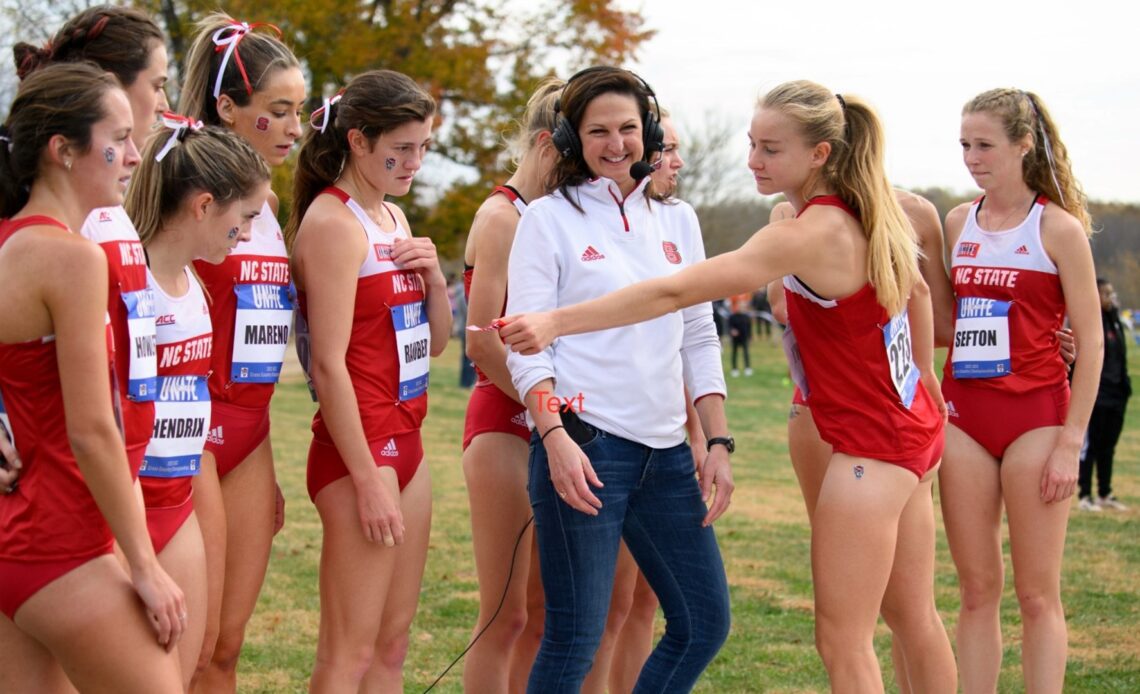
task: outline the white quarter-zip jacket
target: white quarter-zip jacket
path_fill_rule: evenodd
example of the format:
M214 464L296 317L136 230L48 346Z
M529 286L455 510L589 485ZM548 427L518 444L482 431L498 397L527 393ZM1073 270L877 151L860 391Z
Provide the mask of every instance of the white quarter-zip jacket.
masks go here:
M683 442L686 416L683 386L687 386L694 401L708 394L726 394L719 344L710 303L704 303L639 324L560 338L540 354L529 356L508 352L507 364L517 391L525 396L544 379L554 379L554 395L571 405L585 421L601 429L656 449L670 447ZM699 223L691 206L682 202L663 203L645 198L646 178L624 201L614 181L600 177L568 191L584 210L583 215L559 191L533 202L522 216L514 240L509 263L507 314L546 311L596 298L639 281L667 275L705 258Z

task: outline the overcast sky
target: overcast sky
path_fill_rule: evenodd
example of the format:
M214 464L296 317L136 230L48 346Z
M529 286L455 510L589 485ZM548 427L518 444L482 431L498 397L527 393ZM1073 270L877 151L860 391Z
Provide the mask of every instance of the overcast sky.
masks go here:
M1073 161L1076 173L1091 199L1140 202L1140 12L1136 3L1100 0L1020 2L968 0L919 1L765 0L629 0L625 6L640 9L657 36L644 45L635 66L684 128L698 129L706 112L719 112L739 125L739 166L744 172L747 126L756 97L778 84L791 79L811 79L841 93L859 94L871 102L883 117L887 135L888 172L895 184L905 187L939 186L961 191L976 190L961 161L958 139L961 106L974 95L992 87L1011 86L1036 92L1051 111ZM750 177L740 173L735 185L750 186Z

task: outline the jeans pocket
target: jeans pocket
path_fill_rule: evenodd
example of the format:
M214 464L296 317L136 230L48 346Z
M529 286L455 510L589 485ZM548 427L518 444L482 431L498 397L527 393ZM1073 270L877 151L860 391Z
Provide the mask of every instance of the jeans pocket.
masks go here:
M578 443L579 448L585 453L587 448L591 448L605 437L604 432L596 427L581 421L581 425L587 437L583 443Z

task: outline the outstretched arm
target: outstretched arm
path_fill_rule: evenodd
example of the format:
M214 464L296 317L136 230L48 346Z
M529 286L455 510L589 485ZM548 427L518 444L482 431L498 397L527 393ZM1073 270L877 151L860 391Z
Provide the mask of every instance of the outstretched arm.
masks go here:
M638 323L700 303L735 294L753 291L776 277L795 272L810 260L813 243L803 237L808 228L793 220L770 225L757 232L741 248L695 264L675 274L638 283L593 300L539 314L507 316L499 333L513 350L525 354L537 354L559 336L590 332Z

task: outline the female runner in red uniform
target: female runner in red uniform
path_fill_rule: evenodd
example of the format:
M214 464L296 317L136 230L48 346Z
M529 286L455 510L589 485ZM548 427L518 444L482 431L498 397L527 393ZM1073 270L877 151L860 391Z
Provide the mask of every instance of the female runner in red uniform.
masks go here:
M1087 236L1091 228L1084 197L1052 119L1037 95L1013 89L995 89L976 96L962 109L961 138L964 162L985 195L948 213L946 242L956 300L951 351L942 385L949 416L946 463L940 474L940 492L949 545L958 571L962 598L957 640L964 692L988 692L996 689L1002 656L999 608L1004 578L1001 535L1002 508L1008 516L1011 555L1022 620L1022 668L1027 692L1061 692L1068 649L1065 618L1060 598L1060 573L1070 502L1077 479L1079 453L1098 387L1103 341L1094 267ZM1070 398L1066 364L1058 354L1056 333L1067 313L1078 345Z
M200 655L200 645L206 626L207 583L205 550L192 499L192 478L199 472L211 408L207 382L211 360L212 334L207 298L190 265L196 258L212 263L222 263L240 240L248 240L250 222L259 214L269 190L269 172L261 157L241 138L220 128L200 129L202 124L168 114L163 118L168 129L150 140L124 208L135 223L146 252L149 285L155 297L158 379L154 428L139 475L148 519L148 529L161 563L184 590L190 615L185 641L179 647L184 685L188 688Z
M82 227L81 234L99 245L107 255L109 275L108 313L114 337L115 374L119 387L125 441L133 475L138 472L152 430L154 418L155 370L153 295L147 286L145 258L135 228L121 207L104 207L93 210ZM115 75L127 95L133 114L132 140L139 151L143 150L153 122L168 107L163 89L167 79L167 58L164 35L152 19L139 9L103 5L87 9L66 22L43 49L19 43L15 49L18 75L28 75L40 65L88 60Z
M85 63L48 66L25 79L0 134L0 255L0 291L9 307L0 329L0 395L6 408L3 417L25 464L17 490L0 498L0 659L0 688L6 691L106 690L128 692L181 692L178 663L171 651L181 636L187 616L182 592L159 564L147 535L144 516L131 488L131 473L115 414L119 398L112 388L106 294L108 263L98 247L74 233L94 207L119 205L138 156L131 137L132 107L113 77ZM111 552L115 539L124 553L130 575ZM14 654L35 662L10 663ZM43 679L22 679L29 672Z
M465 657L464 686L467 691L494 692L523 691L542 634L543 604L541 577L533 547L533 530L529 528L520 540L519 533L532 514L526 488L529 435L524 412L506 366L506 352L496 332L471 331L467 336L467 354L475 364L479 377L467 407L462 458L471 509L472 534L480 592L480 611L474 634L486 629ZM527 202L542 196L556 153L549 140L555 119L554 106L563 82L552 79L541 84L529 100L519 132L509 145L517 168L504 185L497 187L476 213L465 249L465 282L469 290L467 322L473 326L486 326L502 315L507 295L507 263L516 228ZM518 555L513 567L510 560L518 539ZM499 615L488 628L487 623L498 609ZM507 595L500 609L504 587Z
M789 320L795 329L817 425L834 452L823 480L813 522L812 554L816 610L816 642L835 691L883 691L872 639L880 605L894 564L900 520L907 517L909 505L925 503L941 453L943 408L933 364L933 331L929 291L919 275L914 235L883 173L883 134L877 116L861 99L840 97L811 82L791 82L776 88L760 100L750 128L750 166L762 194L783 193L798 212L797 218L763 228L741 248L670 276L640 283L595 300L544 314L509 318L501 332L511 347L527 353L547 345L554 337L641 321L702 301L752 290L781 275L789 297ZM923 657L934 660L942 676L928 691L954 691L957 685L949 644ZM933 595L901 608L909 613L924 613ZM836 345L841 343L849 359L838 363L834 358ZM909 548L929 555L933 547Z
M201 473L194 478L195 504L206 545L210 612L199 669L202 685L209 691L235 691L237 666L246 627L264 580L274 532L280 526L283 500L277 488L269 435L269 405L285 352L292 313L288 260L281 230L276 218L277 198L271 193L260 215L252 222L250 239L241 243L219 266L199 261L194 265L209 295L214 336L212 372L209 383L213 411ZM276 27L242 23L223 14L212 14L199 23L197 36L188 54L180 110L185 116L231 130L249 142L271 167L280 165L301 135L300 114L307 94L304 77L294 54L272 32Z
M318 124L305 138L296 173L293 208L288 226L300 306L299 321L307 323L310 360L306 367L321 406L313 420L314 436L308 458L308 489L320 515L324 529L320 571L321 621L311 691L403 691L403 664L408 646L408 631L417 607L429 537L432 493L419 430L426 414L429 358L444 351L452 321L446 287L433 242L425 237L412 237L403 211L383 199L407 194L430 142L435 103L412 79L393 71L371 71L353 78L337 101L313 115Z
M927 502L908 505L908 517L901 519L896 561L884 595L881 612L894 637L891 642L895 678L901 694L925 691L930 680L939 681L944 675L937 668L947 664L944 660L927 658L925 654L933 651L944 652L947 636L928 588L933 584L934 563L933 544L928 541L935 533L932 494L922 498ZM802 493L810 524L833 448L821 438L808 403L798 389L794 393L787 426L789 454ZM927 199L896 188L895 196L915 232L920 250L919 269L930 290L934 308L941 308L951 291L943 263L943 232L937 210ZM782 323L787 323L784 289L780 281L774 281L767 286L773 312ZM770 223L795 217L795 211L789 202L781 202L772 208ZM926 612L908 611L902 608L918 600L929 600ZM936 332L935 345L948 343L947 336ZM911 543L930 552L906 550ZM909 647L910 661L905 657Z

